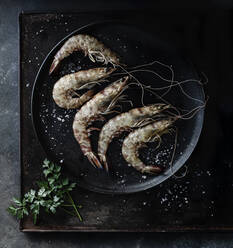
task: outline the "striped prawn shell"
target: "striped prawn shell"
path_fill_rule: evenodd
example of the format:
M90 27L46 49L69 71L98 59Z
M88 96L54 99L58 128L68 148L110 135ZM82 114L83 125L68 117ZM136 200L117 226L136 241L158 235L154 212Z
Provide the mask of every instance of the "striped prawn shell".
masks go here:
M104 64L111 63L115 65L118 65L120 60L118 56L101 42L95 38L89 35L83 34L78 34L68 39L55 55L49 71L49 74L56 70L58 66L63 59L67 57L71 54L76 51L81 51L83 52L85 56L89 56L90 59L94 62L103 62Z
M130 111L117 115L116 117L109 120L103 127L101 131L99 136L98 147L98 154L102 163L104 164L106 170L108 170L108 167L106 159L106 153L109 146L113 138L119 136L122 132L126 131L130 131L133 128L142 126L146 124L147 123L152 121L151 118L155 116L164 110L170 107L170 105L162 104L154 104L152 105L146 106L138 108L131 109Z
M125 88L127 84L128 77L124 77L110 85L100 92L95 95L94 97L81 107L81 109L76 113L73 124L73 130L75 138L79 144L82 151L84 155L88 157L88 158L92 164L100 168L101 164L98 159L93 153L89 136L90 130L88 127L92 122L101 118L103 113L107 110L109 105Z
M86 101L90 100L94 94L94 90L89 90L85 93L82 95L78 97L73 97L75 91L79 90L81 87L85 89L85 85L89 85L90 83L94 83L92 84L93 86L95 82L105 78L111 74L115 69L113 68L109 69L104 67L99 67L101 68L94 68L92 69L79 71L75 73L65 75L56 82L53 88L53 94L52 92L53 98L54 100L59 107L69 109L78 108L83 105Z
M152 123L143 127L137 129L132 132L124 139L122 147L122 154L127 163L142 173L156 173L154 174L161 172L161 168L159 166L155 165L146 165L140 160L138 151L145 143L149 142L154 141L154 138L159 138L164 132L167 129L172 125L175 119L173 118L166 118Z

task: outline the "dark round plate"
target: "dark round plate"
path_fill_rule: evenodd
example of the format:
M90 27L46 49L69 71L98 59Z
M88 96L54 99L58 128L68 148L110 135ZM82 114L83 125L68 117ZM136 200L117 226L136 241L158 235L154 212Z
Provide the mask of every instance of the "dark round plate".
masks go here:
M35 131L39 140L49 159L57 163L62 163L65 167L76 180L80 186L93 191L104 193L128 193L141 191L152 187L162 182L171 176L184 164L191 154L198 141L201 132L203 121L204 111L202 108L191 120L179 120L174 125L178 130L178 140L175 154L172 166L169 165L174 146L174 135L169 134L163 135L161 146L157 149L154 143L149 144L147 148L143 148L140 152L140 157L147 164L157 164L165 167L165 172L157 176L153 175L143 175L131 167L129 167L122 157L121 150L122 141L126 134L122 134L119 138L115 138L109 147L107 155L110 168L109 174L102 170L95 169L83 155L78 144L74 138L72 130L72 124L74 116L77 110L67 110L59 108L54 102L52 98L52 91L54 83L62 76L69 73L83 69L96 67L101 65L92 63L88 58L84 58L83 54L75 53L65 59L61 64L58 71L50 76L48 72L54 56L58 50L70 36L79 33L85 33L96 37L121 56L124 63L131 67L156 60L168 65L172 65L175 73L175 79L181 81L187 79L199 79L192 65L183 59L177 54L176 49L166 42L159 39L156 33L152 34L144 31L130 24L113 22L106 22L86 26L75 31L58 43L49 54L44 61L36 77L34 87L32 94L32 114ZM184 95L178 86L172 88L164 98L172 104L183 109L190 110L200 105L200 101L195 101ZM135 75L142 83L156 87L160 87L167 86L169 83L162 80L154 74L148 73L136 73ZM186 93L194 98L204 101L204 93L201 85L193 81L182 85ZM140 88L136 86L132 86L125 92L132 101L135 107L141 106L141 92ZM171 73L169 69L157 63L155 63L151 68L165 78L171 78ZM145 105L162 101L149 92L145 92L144 101ZM98 139L98 132L93 131L91 138L94 151L96 151ZM131 108L128 103L123 103L123 111L127 111ZM162 95L166 90L156 91L157 94ZM95 123L96 126L100 126L104 123ZM110 119L113 115L107 117Z

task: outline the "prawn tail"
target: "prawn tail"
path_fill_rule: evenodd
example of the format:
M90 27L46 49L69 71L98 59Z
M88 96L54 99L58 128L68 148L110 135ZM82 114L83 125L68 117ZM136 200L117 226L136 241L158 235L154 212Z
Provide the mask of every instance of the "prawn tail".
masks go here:
M146 166L142 169L142 173L157 174L158 174L162 172L162 168L158 166L152 166L154 165L150 166Z
M53 73L52 72L56 70L58 66L59 62L59 61L54 59L50 67L49 71L49 75Z
M102 166L100 162L96 156L93 152L90 152L86 154L86 155L88 159L94 167L96 167L100 169L102 169Z
M103 164L104 165L104 169L105 169L107 173L109 170L107 162L106 157L105 155L99 154L100 160Z

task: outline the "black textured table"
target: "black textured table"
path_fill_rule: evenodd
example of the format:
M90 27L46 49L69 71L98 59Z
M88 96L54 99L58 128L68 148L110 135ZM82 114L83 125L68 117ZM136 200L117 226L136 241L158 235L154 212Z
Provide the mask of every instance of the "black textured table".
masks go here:
M2 216L0 223L2 231L0 235L0 247L67 247L85 247L120 247L159 247L231 247L231 234L150 234L85 234L60 234L59 236L55 234L34 234L26 235L18 232L18 224L13 218L6 213L5 209L9 205L11 197L19 194L20 171L19 164L19 149L18 145L19 129L18 80L17 76L18 72L18 36L17 32L18 18L18 13L23 10L31 10L44 11L57 9L61 12L65 11L74 10L74 4L64 10L62 3L56 2L56 7L51 3L44 2L36 3L24 3L9 1L0 3L0 8L1 14L0 25L1 61L0 65L1 85L1 142L1 178L0 182L1 190L1 205L0 205ZM221 54L215 55L219 43L214 41L206 46L207 56L206 64L202 65L202 70L207 71L210 63L214 64L216 57L229 62L230 59L228 54L230 47L228 33L230 11L217 10L207 11L204 7L201 12L208 13L209 23L213 24L209 30L205 35L212 36L218 30L219 35L218 39L223 47ZM203 170L198 164L195 168L191 168L189 173L194 173L193 180L197 180L197 186L196 197L199 203L208 199L212 194L206 190L205 185L198 187L198 183L201 177L205 176L207 183L215 183L215 178L211 176L213 167L208 168L212 161L216 160L220 164L219 157L212 158L212 153L217 149L221 152L221 144L212 149L209 141L205 147L207 156L203 158L203 162L209 165ZM107 5L102 2L97 3L88 2L81 5L77 4L76 11L83 10L124 9L139 9L143 7L137 2L132 6L126 2L116 4L114 3ZM218 76L218 80L231 80L232 75L228 73L229 68L220 66ZM225 206L228 208L225 190L231 190L230 185L224 189L217 188L219 196L224 195L223 200L219 207ZM169 200L169 192L162 191L160 198L166 209ZM199 214L208 214L210 219L214 213L211 204L206 208L206 212ZM178 185L178 181L174 182L168 182L168 188L175 190L174 185ZM194 5L193 8L179 13L192 13L197 10ZM230 157L227 157L223 168L230 167L229 162ZM210 80L217 80L213 72L209 77ZM163 9L160 13L174 12L172 9L167 10ZM44 55L43 54L37 64L41 63ZM188 39L192 38L192 33L189 33ZM150 8L152 6L147 4L146 8ZM193 54L193 59L199 54ZM220 214L219 218L220 224L222 219ZM213 120L216 116L212 112ZM186 201L184 194L182 200ZM180 202L185 206L186 202ZM229 224L231 220L231 216L229 216ZM213 98L217 101L217 96ZM146 201L141 200L141 204ZM214 133L217 137L218 132ZM216 130L214 126L212 130ZM230 177L230 171L228 173Z

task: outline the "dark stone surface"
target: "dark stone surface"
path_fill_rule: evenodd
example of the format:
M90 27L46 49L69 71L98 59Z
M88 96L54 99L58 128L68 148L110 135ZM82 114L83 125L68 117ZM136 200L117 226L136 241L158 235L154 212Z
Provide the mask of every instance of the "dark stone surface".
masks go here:
M1 173L0 182L0 211L1 215L0 222L0 248L29 247L114 247L153 247L172 248L201 247L205 248L209 247L213 248L218 247L233 247L233 235L229 233L172 233L139 233L94 233L90 234L86 233L42 234L24 234L19 232L18 227L18 222L4 210L9 206L11 197L19 195L20 189L19 144L19 121L18 76L18 13L22 11L37 11L58 10L61 12L66 11L122 9L141 9L142 1L135 1L131 3L128 1L75 1L75 4L66 2L66 7L63 7L64 3L57 1L6 1L2 0L0 3L0 103L0 135L1 139L0 154L0 169ZM232 1L221 1L221 4L216 0L212 3L225 8L232 7ZM200 8L200 5L196 2L192 4L187 0L181 7ZM175 7L175 0L172 7L169 1L161 1L164 8L169 7L170 8ZM153 5L149 3L145 7L149 8Z

